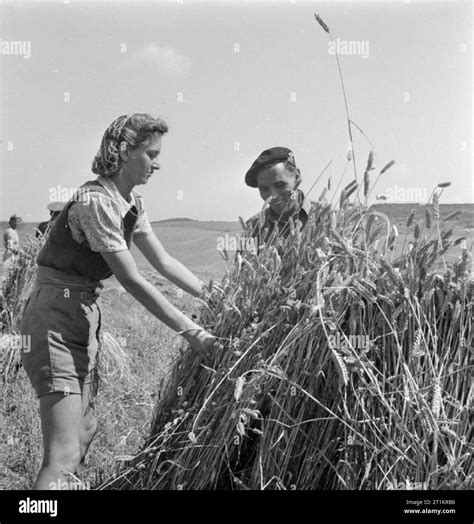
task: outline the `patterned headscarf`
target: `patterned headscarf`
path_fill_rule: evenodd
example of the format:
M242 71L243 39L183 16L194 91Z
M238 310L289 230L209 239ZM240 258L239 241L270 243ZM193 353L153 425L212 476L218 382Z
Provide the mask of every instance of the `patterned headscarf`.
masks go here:
M103 136L99 150L92 163L92 172L99 175L103 175L107 176L118 171L120 161L119 148L119 141L121 133L126 123L131 115L121 115L111 123L105 132Z

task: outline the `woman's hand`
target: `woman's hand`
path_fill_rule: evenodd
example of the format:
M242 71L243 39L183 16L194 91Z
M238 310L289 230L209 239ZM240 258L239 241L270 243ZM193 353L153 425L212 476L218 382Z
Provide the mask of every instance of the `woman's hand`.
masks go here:
M205 282L204 284L201 280L201 292L199 296L196 298L198 298L207 302L211 295L207 288L205 286Z
M212 289L210 290L208 289L208 285L201 281L201 294L197 297L206 302L210 302L209 301L213 295L214 292L219 291L223 292L215 282L212 282Z
M197 353L207 361L210 361L215 352L222 348L217 339L211 334L205 330L199 327L198 327L184 331L183 336Z

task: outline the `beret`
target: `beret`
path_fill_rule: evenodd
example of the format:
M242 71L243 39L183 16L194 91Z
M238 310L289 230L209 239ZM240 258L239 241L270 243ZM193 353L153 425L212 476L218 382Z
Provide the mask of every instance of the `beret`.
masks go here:
M248 186L256 188L257 186L257 176L258 172L265 168L267 168L279 163L287 161L295 165L295 160L293 152L289 149L285 147L273 147L262 152L253 163L245 176L245 182Z

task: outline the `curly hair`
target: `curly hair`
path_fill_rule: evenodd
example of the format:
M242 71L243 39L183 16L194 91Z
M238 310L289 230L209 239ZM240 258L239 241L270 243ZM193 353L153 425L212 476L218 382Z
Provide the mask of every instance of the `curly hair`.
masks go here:
M126 143L127 147L131 150L137 149L142 144L151 138L156 133L160 136L168 132L168 125L162 118L154 118L146 113L136 113L131 115L122 115L113 121L104 133L99 150L95 156L92 163L92 172L99 175L111 176L117 173L120 168L121 160L119 152L119 147L122 142Z

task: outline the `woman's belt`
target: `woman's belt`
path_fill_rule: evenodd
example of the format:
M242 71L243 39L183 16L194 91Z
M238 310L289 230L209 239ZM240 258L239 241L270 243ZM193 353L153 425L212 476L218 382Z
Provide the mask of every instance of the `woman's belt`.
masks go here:
M38 266L36 281L36 288L52 287L64 290L65 294L69 298L80 300L85 299L95 300L99 297L104 285L99 281L92 281L86 277L70 274L45 266Z

